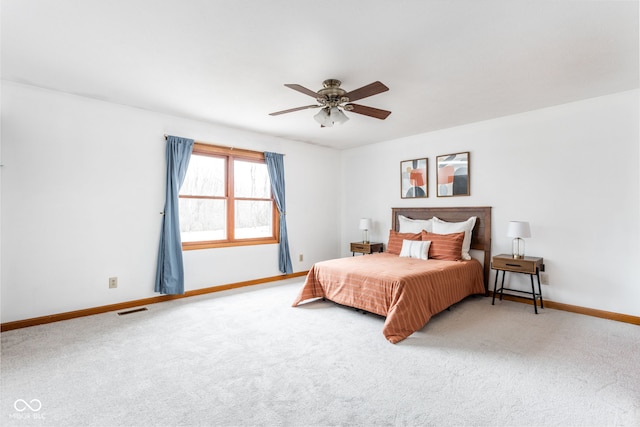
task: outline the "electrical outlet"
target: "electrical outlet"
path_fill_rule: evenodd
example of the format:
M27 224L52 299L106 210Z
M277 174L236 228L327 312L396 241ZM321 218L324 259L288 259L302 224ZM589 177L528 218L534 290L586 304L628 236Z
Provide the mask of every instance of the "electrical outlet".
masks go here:
M302 262L304 258L303 254L299 254L299 261Z
M542 273L539 273L540 277L540 283L543 285L549 285L549 274L544 272L540 272Z
M110 277L109 280L109 288L117 288L118 284L118 278L116 277Z

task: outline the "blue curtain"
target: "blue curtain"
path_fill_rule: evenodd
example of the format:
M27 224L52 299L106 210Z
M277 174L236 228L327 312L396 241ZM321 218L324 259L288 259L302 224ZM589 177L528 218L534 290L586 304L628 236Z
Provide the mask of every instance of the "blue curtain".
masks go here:
M182 253L182 245L180 233L178 195L186 174L193 147L194 140L172 136L168 136L166 146L166 160L167 164L166 177L166 197L159 248L155 285L155 291L165 294L184 294L184 271Z
M290 274L293 272L289 248L286 221L285 184L283 155L278 153L264 152L265 159L270 178L273 193L280 216L280 233L279 256L279 269L281 273Z

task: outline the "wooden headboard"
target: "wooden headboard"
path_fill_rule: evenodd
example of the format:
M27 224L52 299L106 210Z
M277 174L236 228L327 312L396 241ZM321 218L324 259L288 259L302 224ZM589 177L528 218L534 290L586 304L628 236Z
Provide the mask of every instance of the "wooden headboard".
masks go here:
M409 207L405 208L392 208L392 229L398 232L399 228L398 214L413 219L431 219L434 215L445 221L452 222L459 222L467 220L470 216L476 216L477 218L472 234L471 249L479 250L484 252L483 266L484 268L484 280L485 292L488 294L491 264L491 207Z

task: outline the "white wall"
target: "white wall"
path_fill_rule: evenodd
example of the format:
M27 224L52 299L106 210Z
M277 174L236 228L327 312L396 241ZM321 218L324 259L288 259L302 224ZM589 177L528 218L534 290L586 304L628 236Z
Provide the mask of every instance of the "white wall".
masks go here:
M551 284L543 287L543 295L552 301L631 315L640 316L640 275L637 268L640 262L640 186L639 91L635 90L440 131L353 149L343 152L342 179L350 184L343 193L342 252L348 254L348 243L362 238L357 226L359 217L372 217L376 223L370 240L386 242L391 222L390 208L397 206L492 206L493 216L492 250L494 254L510 252L511 239L505 236L508 220L530 221L533 236L526 240L526 254L544 257ZM471 197L437 198L435 190L435 156L469 150ZM429 157L429 197L425 199L400 199L400 161ZM506 275L514 287L531 287L526 275Z
M339 255L339 175L328 173L340 163L340 152L307 144L254 134L72 95L3 82L2 91L2 173L1 321L7 322L155 296L153 289L161 216L164 204L165 133L192 138L201 141L261 151L273 151L285 154L287 185L287 220L294 271L306 271L316 261ZM190 251L184 253L186 290L279 275L277 245L256 246ZM118 289L107 289L110 275L119 277ZM298 262L299 253L304 254L304 262Z
M164 133L210 142L286 154L288 225L294 271L306 271L316 261L348 255L348 243L362 238L357 226L359 217L373 217L372 240L386 242L393 206L493 206L493 253L510 252L510 240L505 234L508 220L529 220L533 235L527 242L527 254L544 256L551 285L542 287L545 297L554 301L639 316L640 287L636 267L640 259L640 155L638 91L632 91L339 152L312 145L259 135L90 99L4 82L2 86L1 271L1 322L7 322L126 301L152 296L164 188ZM187 290L278 275L276 245L189 251L184 253ZM460 151L471 151L471 197L436 198L435 194L435 156ZM400 199L400 160L429 157L429 199ZM108 289L108 276L119 276L119 289ZM513 286L527 286L526 277L512 277ZM299 253L304 253L304 262L298 262Z

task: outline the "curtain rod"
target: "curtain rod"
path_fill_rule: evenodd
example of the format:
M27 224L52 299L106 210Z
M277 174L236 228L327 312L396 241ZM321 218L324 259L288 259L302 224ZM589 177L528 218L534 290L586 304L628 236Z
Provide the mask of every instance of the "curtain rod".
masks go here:
M205 142L194 140L195 143L199 143L208 145L212 145L218 147L232 150L236 149L235 147L227 146L216 144L205 143ZM168 134L164 134L164 139L167 140L169 135Z
M234 147L221 145L217 144L212 144L200 141L198 141L194 140L194 142L202 144L211 145L213 146L231 150L235 150L250 151L254 151L258 152L255 150L243 149L239 149ZM164 139L167 140L169 135L168 134L164 134ZM284 157L287 154L283 154Z

